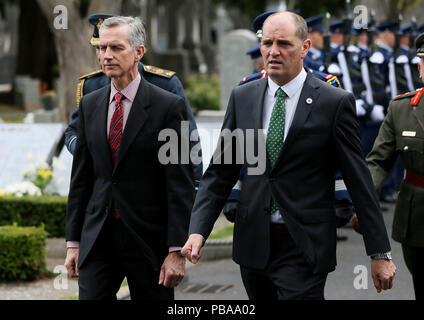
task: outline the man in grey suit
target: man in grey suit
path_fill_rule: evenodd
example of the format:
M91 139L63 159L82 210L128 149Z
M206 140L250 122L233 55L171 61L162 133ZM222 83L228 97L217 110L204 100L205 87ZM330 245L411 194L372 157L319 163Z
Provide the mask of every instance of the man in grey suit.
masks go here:
M201 255L201 249L213 226L242 168L247 170L240 198L239 208L235 221L233 243L233 260L240 265L243 283L250 299L324 299L324 284L328 274L336 268L336 224L334 208L334 178L337 169L341 169L361 223L367 254L372 257L371 268L374 284L378 292L392 288L396 268L391 260L390 245L371 177L362 154L353 94L331 86L317 79L303 69L303 61L312 43L307 37L306 23L301 16L288 12L281 12L270 16L264 23L261 51L269 77L235 88L231 95L223 125L222 142L226 132L240 131L246 135L247 130L255 129L254 142L246 138L217 149L215 154L223 158L226 152L236 155L240 150L245 153L251 150L245 146L253 143L255 155L261 148L261 131L264 136L266 167L262 174L252 174L253 165L245 161L241 163L223 164L212 162L202 179L192 212L188 239L181 253L196 264Z

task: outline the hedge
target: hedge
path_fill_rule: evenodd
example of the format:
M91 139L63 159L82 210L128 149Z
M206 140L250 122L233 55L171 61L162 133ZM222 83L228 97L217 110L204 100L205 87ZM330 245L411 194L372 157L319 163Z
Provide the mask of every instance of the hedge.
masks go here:
M67 202L67 197L53 196L26 196L22 197L2 196L0 199L0 226L17 224L19 226L39 226L44 225L49 237L65 237L65 222Z
M0 281L28 281L33 280L46 272L46 266L45 259L46 255L45 250L47 233L45 232L43 227L27 227L5 226L0 226Z

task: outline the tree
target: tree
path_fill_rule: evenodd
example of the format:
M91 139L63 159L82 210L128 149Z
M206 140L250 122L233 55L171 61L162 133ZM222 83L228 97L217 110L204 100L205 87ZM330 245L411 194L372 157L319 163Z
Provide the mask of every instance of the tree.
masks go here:
M75 95L79 77L84 74L99 68L95 57L95 53L93 49L89 44L93 29L89 24L87 20L88 14L99 13L104 13L119 14L123 0L36 0L41 9L48 21L50 29L54 35L60 73L58 94L59 100L60 120L67 122L76 105ZM67 25L68 29L56 29L54 23L59 14L67 18ZM56 6L63 6L68 10L55 13Z

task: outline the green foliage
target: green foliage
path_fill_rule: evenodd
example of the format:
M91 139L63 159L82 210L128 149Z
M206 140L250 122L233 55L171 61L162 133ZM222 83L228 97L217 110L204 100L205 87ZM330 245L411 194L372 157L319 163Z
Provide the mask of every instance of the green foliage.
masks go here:
M264 1L250 0L213 0L213 3L217 4L221 4L221 3L225 5L239 8L241 12L246 14L251 18L253 19L261 13L265 11L265 6L266 2Z
M2 196L0 199L0 226L5 225L13 225L14 223L20 226L40 226L44 225L49 237L64 237L65 233L65 222L67 202L67 197L53 196L26 196L22 197Z
M300 10L300 15L305 18L320 14L326 14L326 12L329 12L333 18L338 17L344 17L346 14L346 0L322 0L320 1L295 1L293 8ZM353 14L353 8L349 11ZM351 8L352 8L353 3L352 1Z
M28 227L2 226L0 229L0 282L9 281L26 281L33 280L46 272L46 265L45 260L46 254L45 250L46 242L46 233L43 227Z
M220 110L220 93L219 80L218 76L214 75L210 76L202 75L192 75L186 81L187 85L185 91L185 92L190 103L190 105L194 112L201 110Z
M233 234L234 226L234 224L229 224L211 233L211 234L209 237L209 239L227 239L232 238Z

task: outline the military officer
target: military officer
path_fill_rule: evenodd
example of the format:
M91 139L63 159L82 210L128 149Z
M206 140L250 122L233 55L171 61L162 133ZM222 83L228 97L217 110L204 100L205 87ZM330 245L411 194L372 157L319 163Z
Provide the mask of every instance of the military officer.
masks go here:
M196 123L182 85L175 72L143 64L139 61L138 69L141 76L147 81L166 90L181 96L185 101L189 123L189 130L190 134L197 129ZM104 74L102 70L98 70L81 77L77 92L77 107L82 96L110 84L110 79ZM74 154L76 143L78 119L78 109L76 109L72 115L72 118L65 132L65 144L71 154ZM94 32L89 44L96 48L96 54L99 42L99 29L104 20L114 15L100 14L95 14L88 17L89 22L94 26ZM198 154L200 162L199 164L193 164L193 173L196 186L200 180L203 173L201 158L201 149ZM190 141L190 148L200 143L199 139L196 141Z
M410 62L412 75L415 89L420 89L423 85L423 84L420 80L419 68L418 67L420 61L419 57L415 55L415 51L413 55L413 56L410 57ZM422 33L424 33L424 24L423 24L415 30L415 37L416 37Z
M376 189L379 190L388 176L395 162L397 156L399 153L406 170L406 176L401 185L400 191L396 206L392 229L392 238L401 243L404 257L407 266L412 275L416 299L424 300L424 235L423 231L424 223L424 101L424 89L419 89L415 91L397 96L390 104L387 115L382 125L372 150L367 157L367 161ZM420 74L422 81L424 78L424 32L416 40L417 55L420 60ZM361 231L355 217L354 222L355 229Z
M324 17L322 14L317 16L311 17L305 20L307 22L308 32L308 37L312 42L311 47L307 55L304 60L304 66L310 69L322 72L325 70L325 57L323 49L324 49L324 36L325 28L323 24Z

